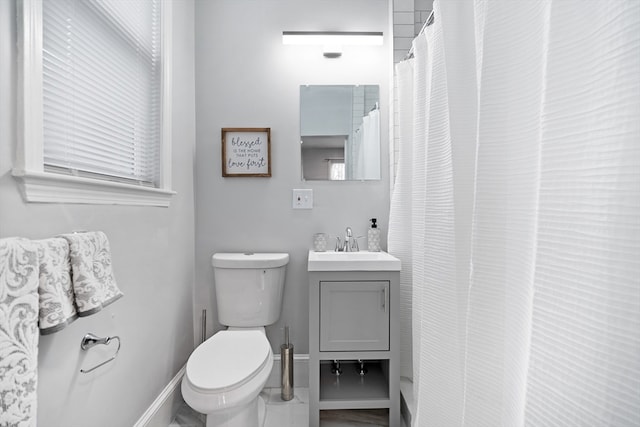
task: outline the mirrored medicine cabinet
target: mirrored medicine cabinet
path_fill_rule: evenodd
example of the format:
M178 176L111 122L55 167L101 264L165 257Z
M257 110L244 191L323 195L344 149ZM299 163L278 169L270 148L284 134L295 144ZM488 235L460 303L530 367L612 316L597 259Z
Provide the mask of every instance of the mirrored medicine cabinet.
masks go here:
M300 87L300 135L302 180L329 180L334 181L357 180L381 180L380 153L380 130L379 85L305 85Z

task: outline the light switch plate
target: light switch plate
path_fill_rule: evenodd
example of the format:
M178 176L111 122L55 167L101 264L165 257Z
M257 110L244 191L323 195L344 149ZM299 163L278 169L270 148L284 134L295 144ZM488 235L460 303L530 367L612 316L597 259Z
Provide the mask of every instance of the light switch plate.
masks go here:
M313 189L292 189L292 209L313 209Z

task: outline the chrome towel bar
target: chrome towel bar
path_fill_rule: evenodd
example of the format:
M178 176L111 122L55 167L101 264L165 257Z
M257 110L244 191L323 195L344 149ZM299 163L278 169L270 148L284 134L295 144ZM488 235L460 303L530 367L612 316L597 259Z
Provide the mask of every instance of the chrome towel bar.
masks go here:
M117 356L119 352L121 344L120 338L117 336L107 337L101 338L91 333L87 333L82 339L81 344L81 349L86 351L95 346L99 344L108 345L113 340L117 340L118 344L116 351L112 357L88 369L80 369L80 373L88 373L114 360Z

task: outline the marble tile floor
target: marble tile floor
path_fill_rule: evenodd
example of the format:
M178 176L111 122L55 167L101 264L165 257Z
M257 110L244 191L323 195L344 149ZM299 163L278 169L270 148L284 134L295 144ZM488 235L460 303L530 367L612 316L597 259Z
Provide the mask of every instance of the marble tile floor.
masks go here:
M280 388L265 388L260 394L266 405L266 416L262 427L304 427L308 425L308 388L295 388L294 398L290 401L281 401ZM322 411L320 427L388 427L386 411L374 410L363 410L361 411ZM205 416L197 413L183 403L178 410L174 419L168 427L205 427Z

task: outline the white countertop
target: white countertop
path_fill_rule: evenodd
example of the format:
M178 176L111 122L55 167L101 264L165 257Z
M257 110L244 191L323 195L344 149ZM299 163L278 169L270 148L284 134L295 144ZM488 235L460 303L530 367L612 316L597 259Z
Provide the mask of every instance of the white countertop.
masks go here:
M401 271L401 261L397 258L383 251L377 252L362 251L354 252L334 252L336 251L316 252L310 249L308 257L308 263L307 267L308 271Z

